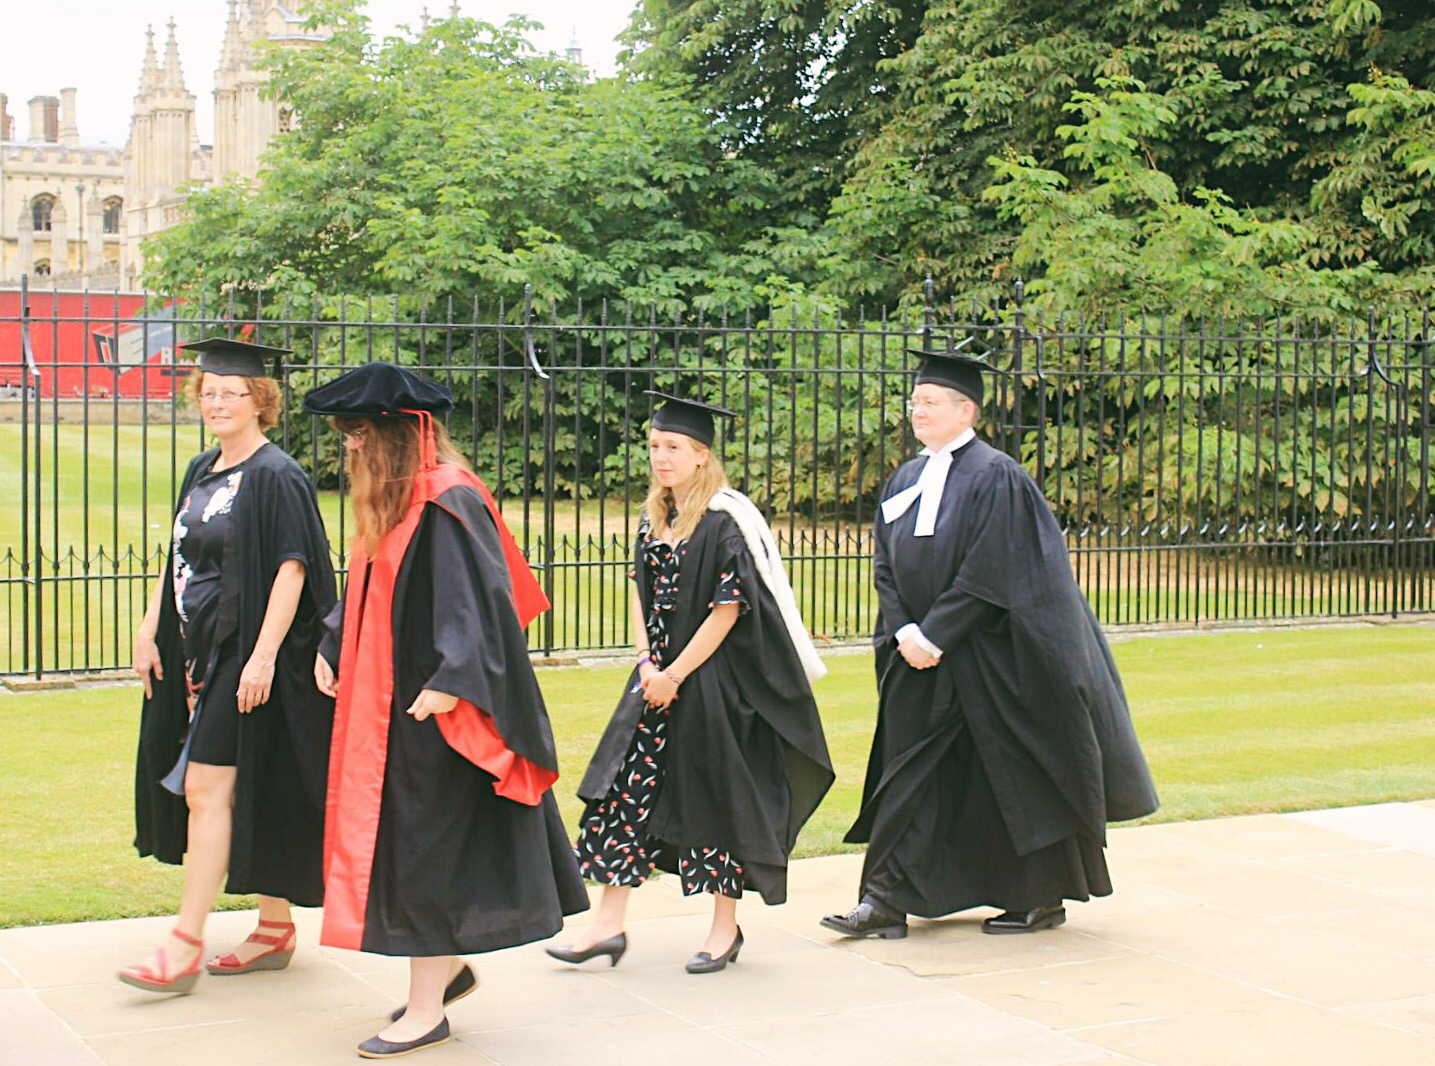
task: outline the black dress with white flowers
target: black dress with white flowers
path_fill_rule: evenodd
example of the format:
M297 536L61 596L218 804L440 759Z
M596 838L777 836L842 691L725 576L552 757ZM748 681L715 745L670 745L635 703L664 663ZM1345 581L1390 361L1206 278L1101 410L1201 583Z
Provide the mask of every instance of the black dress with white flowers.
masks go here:
M190 757L195 762L227 766L236 764L238 737L237 679L242 665L233 637L216 644L225 547L232 532L235 505L249 494L241 492L249 459L230 468L200 472L175 515L172 542L172 571L175 605L185 655L185 678L192 707L202 697L205 701L204 713L198 717Z
M641 714L618 775L603 798L590 803L580 826L576 850L582 875L604 885L634 887L643 883L657 866L662 843L646 834L647 820L663 786L667 725L674 710L681 714L681 699L664 709L647 703ZM645 565L654 576L653 597L645 625L654 666L663 669L669 641L668 619L679 603L678 573L687 545L684 541L675 548L652 535L646 515L639 526ZM745 881L742 861L716 842L711 846L677 848L677 868L685 896L708 892L740 899ZM737 573L731 568L722 570L708 607L736 603L741 613L750 609Z

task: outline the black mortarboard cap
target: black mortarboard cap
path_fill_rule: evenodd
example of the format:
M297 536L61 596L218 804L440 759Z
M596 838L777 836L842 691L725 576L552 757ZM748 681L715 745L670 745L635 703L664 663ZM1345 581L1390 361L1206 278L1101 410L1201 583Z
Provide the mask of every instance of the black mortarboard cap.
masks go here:
M714 415L732 417L735 413L729 410L698 401L685 399L654 390L644 390L646 394L662 402L654 411L651 420L651 428L663 431L680 433L696 440L706 446L711 446L715 438Z
M423 411L438 415L453 407L452 395L449 389L392 363L374 362L353 369L333 381L309 391L305 396L303 406L309 413L359 418L400 417L406 412Z
M199 353L195 364L201 371L219 375L257 377L269 376L269 364L290 353L290 349L274 347L220 337L214 337L179 345L182 349Z
M994 366L976 355L990 350L972 334L959 342L949 334L945 337L946 350L931 348L908 348L908 354L920 356L922 360L916 378L916 384L931 383L955 389L981 405L984 397L984 373L997 370ZM970 355L968 349L975 349Z

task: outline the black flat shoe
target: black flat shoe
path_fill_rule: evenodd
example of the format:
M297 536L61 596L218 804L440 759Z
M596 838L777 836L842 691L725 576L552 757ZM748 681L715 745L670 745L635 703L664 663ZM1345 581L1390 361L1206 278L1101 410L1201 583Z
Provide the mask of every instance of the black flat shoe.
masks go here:
M550 957L566 963L579 964L596 957L607 955L610 959L610 967L616 966L627 949L626 933L621 933L602 941L583 951L578 951L568 947L548 947L544 949Z
M479 981L475 972L471 967L465 964L458 974L454 976L445 988L443 999L443 1003L445 1007L463 998L474 991L479 986ZM394 1010L389 1017L391 1021L396 1022L406 1012L407 1004Z
M844 915L829 915L820 920L823 926L848 936L861 937L875 935L885 939L901 939L907 937L908 929L904 915L891 913L882 908L870 897L864 896L857 906Z
M371 1037L358 1045L357 1052L360 1057L372 1059L382 1059L400 1057L431 1047L446 1043L450 1038L449 1022L446 1017L432 1030L423 1036L411 1041L403 1042L386 1041L377 1036Z
M733 941L725 953L714 958L707 952L697 952L686 965L686 972L690 974L701 974L718 972L722 970L731 962L735 963L744 941L740 926Z
M1009 911L983 921L982 927L983 933L996 934L1013 934L1030 933L1063 925L1067 919L1063 904L1056 903L1040 906L1027 911Z

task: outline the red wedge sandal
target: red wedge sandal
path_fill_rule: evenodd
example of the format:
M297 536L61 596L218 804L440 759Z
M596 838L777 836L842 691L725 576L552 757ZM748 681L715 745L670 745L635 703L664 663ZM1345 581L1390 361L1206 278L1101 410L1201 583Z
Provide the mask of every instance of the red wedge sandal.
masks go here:
M287 967L294 953L296 937L295 925L291 922L280 923L260 920L258 924L259 929L280 930L280 935L272 935L257 931L246 938L245 943L268 945L268 949L246 962L242 962L233 952L215 958L205 963L205 968L210 975L221 976L237 975L256 971L281 970Z
M158 972L145 964L132 965L117 971L117 977L124 983L137 988L158 993L185 994L191 993L198 978L203 951L203 941L193 937L176 928L171 931L172 936L199 950L191 966L181 973L172 976L167 973L169 959L162 946L159 950L165 968Z

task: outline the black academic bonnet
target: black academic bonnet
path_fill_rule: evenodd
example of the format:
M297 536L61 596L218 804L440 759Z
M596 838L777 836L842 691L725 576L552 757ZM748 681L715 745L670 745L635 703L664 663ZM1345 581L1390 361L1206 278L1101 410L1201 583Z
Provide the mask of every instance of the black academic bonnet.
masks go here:
M453 406L452 394L448 388L420 376L407 369L388 362L373 362L353 369L333 381L309 391L304 398L303 407L309 413L352 418L378 418L417 415L422 412L432 415L444 414Z
M292 350L218 337L214 337L179 345L181 349L199 353L195 365L203 372L224 376L269 377L269 364L271 360L277 365L281 356L289 354Z
M735 412L698 401L680 398L654 390L645 390L645 394L662 402L654 411L650 423L651 428L660 431L681 433L710 448L715 438L714 415L733 417Z
M984 397L984 372L997 370L989 362L961 350L973 345L976 336L970 335L958 343L950 334L945 337L946 350L933 347L906 349L907 353L922 357L915 384L936 384L957 390L980 405ZM976 342L977 351L984 351L985 347Z

